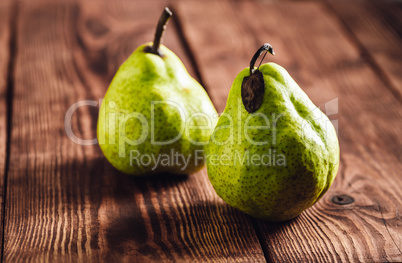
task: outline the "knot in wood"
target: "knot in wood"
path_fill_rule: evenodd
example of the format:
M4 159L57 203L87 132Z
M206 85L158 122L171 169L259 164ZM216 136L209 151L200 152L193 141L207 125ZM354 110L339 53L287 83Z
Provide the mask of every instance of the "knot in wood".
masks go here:
M350 204L354 202L354 200L351 196L347 195L336 195L334 196L333 196L331 201L336 204L341 205L345 205Z

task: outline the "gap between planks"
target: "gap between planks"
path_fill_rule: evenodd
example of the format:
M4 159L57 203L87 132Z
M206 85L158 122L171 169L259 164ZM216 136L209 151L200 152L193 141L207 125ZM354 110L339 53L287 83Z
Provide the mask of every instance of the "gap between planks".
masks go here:
M136 34L144 36L155 29L149 25L150 16L159 15L154 9L138 4L130 6L129 2L116 3L102 2L101 6L89 1L79 5L54 3L45 6L31 3L21 6L18 28L18 45L31 44L29 49L21 49L16 59L15 86L14 110L13 121L21 126L14 126L11 136L16 145L13 149L10 163L17 162L22 166L10 170L8 181L16 186L8 189L7 202L8 217L3 256L5 260L17 260L36 255L38 260L53 258L67 252L73 257L77 255L82 259L118 252L125 246L144 260L151 257L177 257L181 255L188 259L222 260L230 258L257 259L263 262L264 258L249 218L228 206L217 198L207 180L205 170L182 181L166 179L159 182L129 178L116 172L102 159L98 148L85 149L72 144L66 137L59 121L64 112L76 100L101 96L102 90L93 88L106 85L106 80L138 42L144 42ZM26 113L36 110L36 101L48 104L57 104L51 113L45 111L41 119L43 130L34 141L29 134L22 137L17 129L26 125L26 132L33 132L37 122ZM84 25L91 18L95 18L108 28L114 42L97 43ZM81 136L95 134L90 123L96 114L83 110L74 122L82 125L82 130L78 131ZM56 38L57 42L31 34L23 30L39 22L52 23L45 33ZM21 60L24 55L32 55L37 62L47 62L51 67L30 68ZM186 59L174 33L170 30L170 35L165 37L165 42ZM129 221L142 219L142 234L132 238L133 231L139 230L130 228ZM137 13L139 22L129 14L129 20L121 20L121 14L129 8ZM22 92L27 84L31 84L29 92L48 91L41 97L30 98L30 93ZM172 211L172 216L177 214L184 228L179 228L166 212ZM111 67L99 69L104 53ZM119 50L104 50L102 45L119 45ZM152 255L146 254L147 245L158 249ZM42 159L35 160L35 150L45 154ZM54 66L64 66L58 69L64 74L54 75ZM21 162L20 154L34 153ZM161 244L175 249L161 252ZM111 7L113 13L106 12L105 17L98 15ZM36 150L36 141L44 141L40 149ZM39 206L45 207L40 214L35 213ZM46 49L51 56L39 56ZM117 243L122 234L127 240ZM77 70L84 70L87 74L78 75ZM115 26L125 26L125 28L114 31ZM37 86L38 80L45 79L41 86ZM84 84L79 76L87 78ZM70 78L67 82L59 76ZM148 228L154 232L143 233ZM129 5L123 8L121 3ZM83 32L74 32L78 28ZM29 80L23 83L23 77ZM123 254L129 259L131 255Z
M357 49L361 51L361 55L368 65L372 68L373 72L377 75L384 84L400 103L402 103L402 95L399 91L394 85L389 77L385 72L385 70L377 62L371 53L366 47L360 40L358 36L354 33L351 27L347 22L334 7L333 5L336 4L331 1L325 1L321 3L326 7L328 11L334 18L338 23L345 34L349 39L351 43L353 43ZM376 52L374 49L372 52Z
M175 15L174 23L179 36L179 39L186 52L186 56L187 55L192 65L194 72L200 83L204 88L207 92L211 98L210 89L211 87L206 86L206 85L198 65L199 65L199 62L194 54L194 51L191 47L183 29L182 22L183 22L180 13L175 11L177 10L174 4L170 4L169 9L170 7ZM269 254L267 250L267 247L263 246L264 237L260 233L256 220L250 217L251 223L253 227L255 235L257 236L260 247L264 255L266 261L269 262Z
M9 54L8 58L6 86L6 127L5 158L3 188L3 192L1 208L1 235L1 262L3 262L5 233L6 203L8 174L10 162L10 147L11 145L10 140L12 128L13 101L13 97L14 79L13 80L14 72L16 51L16 23L18 19L18 9L19 1L6 1L6 5L9 5L9 21L8 19L9 27L9 35L8 48Z
M375 260L398 259L397 252L387 234L393 239L397 236L395 222L398 218L398 186L398 178L394 176L399 166L392 153L399 141L397 135L397 127L389 125L383 118L374 126L369 124L384 113L388 114L389 122L400 117L399 102L386 87L382 87L383 81L373 70L372 66L360 58L359 52L344 33L337 22L320 3L280 3L270 7L273 16L266 18L266 25L244 21L253 14L262 17L265 7L262 3L254 9L250 3L239 2L234 8L227 1L211 2L208 22L217 24L214 30L210 30L207 22L203 22L199 4L189 6L179 3L181 14L187 14L184 26L193 46L209 45L211 50L201 50L194 55L201 61L201 73L205 75L207 84L211 86L212 98L220 111L224 108L228 90L235 75L239 72L238 65L247 66L249 55L242 53L242 49L252 47L257 33L260 39L265 41L262 35L271 36L286 50L279 59L300 82L314 102L324 102L337 96L343 95L344 114L340 118L350 127L344 127L340 136L343 159L337 178L326 197L295 220L282 226L260 223L262 234L266 236L265 245L272 256L266 257L267 260L293 259L338 261L343 260L361 260L367 256ZM355 204L348 207L337 207L330 203L330 195L345 192L357 197ZM293 16L307 20L312 16L316 26L311 29L291 20L287 16ZM323 41L323 47L313 42L308 38L301 42L297 40L309 35L315 37L314 41ZM214 35L218 38L210 43L204 40L213 35L215 30L221 33ZM336 43L325 41L334 36L343 49L337 49ZM269 26L275 22L283 24L280 30ZM366 205L378 200L382 202L381 210L377 209L379 205ZM358 117L354 118L353 111L365 109ZM379 234L383 234L374 241L370 238ZM370 144L360 138L370 137ZM363 227L368 233L363 235L360 231ZM362 123L366 124L365 130L361 131ZM382 250L382 244L387 245L386 250ZM214 64L221 63L219 70ZM357 101L352 101L353 95L357 97ZM308 52L303 52L305 47L309 47ZM343 227L343 232L338 229L339 225ZM224 53L228 49L235 49L230 52ZM298 241L295 235L299 236L302 240ZM388 107L375 107L383 104ZM287 242L281 245L278 240ZM303 61L303 65L299 65L298 61ZM392 143L392 137L398 140ZM376 148L377 143L383 148ZM230 21L235 16L237 20ZM323 92L325 86L329 87ZM303 14L296 16L298 12ZM374 105L370 104L373 99Z

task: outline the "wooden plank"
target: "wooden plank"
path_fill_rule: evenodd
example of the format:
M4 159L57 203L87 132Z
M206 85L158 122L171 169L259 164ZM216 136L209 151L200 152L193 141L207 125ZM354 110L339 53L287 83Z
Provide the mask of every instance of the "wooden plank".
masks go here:
M103 261L107 262L126 261L144 262L151 261L264 261L264 256L249 218L228 206L218 199L208 181L205 169L188 177L175 177L135 178L119 173L110 166L102 155L98 146L83 146L75 144L67 137L64 128L64 117L69 107L80 100L97 100L103 97L109 82L117 68L138 45L152 39L155 24L165 3L161 1L153 1L152 6L145 2L120 1L44 2L24 1L19 11L13 116L13 124L6 210L4 260L11 262L31 260L35 261ZM96 136L97 109L93 107L81 107L73 114L72 122L75 134L80 138L91 139ZM185 56L176 32L171 24L163 42L181 57Z
M362 51L362 55L373 65L373 69L381 76L385 83L399 100L402 102L402 54L400 50L400 45L402 38L402 3L392 2L385 4L375 1L353 2L346 5L338 2L330 1L328 3L338 15L341 23L345 25L346 32L350 35L351 39L359 46Z
M334 99L339 98L339 113L336 106L331 119L338 120L341 151L341 166L337 177L332 187L318 203L293 221L277 224L255 220L267 261L304 262L317 261L328 262L351 261L401 261L402 238L400 221L401 201L402 140L400 136L402 129L402 109L399 102L368 63L360 55L360 51L344 32L336 17L324 4L311 2L297 3L230 3L226 1L217 1L209 3L209 12L199 12L202 2L192 2L191 6L180 2L177 7L180 12L181 24L200 67L200 71L218 109L222 112L232 81L240 70L248 66L250 58L263 42L270 42L273 46L277 56L265 59L284 66L315 103L324 110L326 106L334 106ZM330 200L341 193L353 197L354 203L347 205L337 205Z
M223 111L230 85L237 73L249 63L250 55L258 45L253 38L248 38L244 26L236 27L239 23L238 18L226 13L221 10L229 5L225 0L221 3L216 3L219 1L211 1L211 6L219 8L210 8L203 14L202 4L195 1L188 5L180 2L173 6L178 9L179 16L184 31L190 45L191 50L199 64L199 69L205 85L219 113ZM230 8L233 9L233 2Z
M5 181L7 157L7 149L8 119L9 111L8 109L9 103L8 99L9 95L9 87L11 86L9 82L11 78L10 74L11 74L10 70L12 66L10 63L11 55L10 48L11 32L13 20L12 21L13 7L10 1L1 1L0 4L0 239L0 246L3 246L3 236L4 206L4 199L6 191ZM2 256L2 250L0 253L0 259Z

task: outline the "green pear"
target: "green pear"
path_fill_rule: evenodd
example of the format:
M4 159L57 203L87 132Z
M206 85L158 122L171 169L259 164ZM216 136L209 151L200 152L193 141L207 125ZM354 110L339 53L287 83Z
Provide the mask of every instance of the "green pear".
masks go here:
M207 169L210 181L218 195L230 205L256 218L272 221L285 221L294 218L318 201L329 188L337 173L339 162L339 145L335 129L327 117L317 108L284 68L274 63L267 63L257 68L254 67L255 61L264 52L274 54L272 47L268 44L264 44L253 57L249 67L240 72L235 79L228 96L226 107L211 136L207 151Z
M117 169L125 173L133 175L149 175L164 172L179 174L190 174L202 168L205 162L203 152L214 126L213 119L217 113L211 101L203 87L194 79L190 76L182 62L172 51L160 44L162 35L171 13L166 7L159 21L153 43L147 43L139 46L119 68L110 85L100 108L97 130L98 141L103 152L108 161Z

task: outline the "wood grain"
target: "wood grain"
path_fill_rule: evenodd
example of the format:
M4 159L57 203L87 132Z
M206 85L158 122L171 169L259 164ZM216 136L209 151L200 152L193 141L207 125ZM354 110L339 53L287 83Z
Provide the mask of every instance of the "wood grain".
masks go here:
M0 4L0 239L0 245L3 246L3 231L4 209L4 199L6 191L5 178L7 167L7 147L8 125L9 107L9 102L8 98L10 97L9 88L12 84L8 82L13 78L10 74L10 70L12 66L10 57L12 52L10 51L11 35L13 19L12 21L13 7L11 1L1 1ZM2 249L0 252L0 256L2 259Z
M74 144L66 135L63 122L66 112L71 105L80 100L98 100L104 96L108 84L118 67L138 45L152 39L155 24L165 2L155 0L151 6L145 2L120 1L46 2L24 1L20 6L16 30L17 34L11 143L5 225L4 261L14 262L30 260L39 262L54 261L105 262L128 261L138 262L155 261L170 261L239 262L250 261L261 262L265 260L250 219L246 216L228 206L217 197L208 181L205 169L195 174L183 177L162 175L157 178L133 178L119 173L110 166L102 155L98 146L83 146ZM73 130L78 138L91 139L96 135L97 107L81 107L74 114L72 120ZM183 58L187 56L171 23L165 35L164 43Z
M350 3L346 5L332 1L327 2L338 15L341 22L345 24L345 30L356 44L360 46L361 53L371 65L376 72L383 80L397 99L402 103L402 54L400 50L400 44L402 40L402 3L392 2L385 4L375 1L366 1L362 3Z
M213 1L209 2L210 8L204 12L204 4L198 1L194 1L189 4L179 2L173 6L177 11L180 20L185 34L190 44L190 49L194 55L198 65L205 86L219 113L223 111L228 93L231 83L238 72L248 65L250 58L261 44L256 42L254 37L244 37L248 34L243 26L238 27L239 21L237 16L233 16L233 13L222 12L223 9L227 7L233 10L233 6L226 1Z
M275 48L276 56L267 58L285 67L314 102L329 114L331 119L339 122L339 135L341 150L341 166L334 184L320 202L294 220L280 224L276 224L255 220L257 230L267 261L304 262L375 261L402 261L401 200L402 140L400 135L402 130L402 108L398 100L366 59L360 55L361 51L345 32L344 26L334 12L321 3L282 3L272 4L241 2L235 4L224 1L217 1L209 4L209 12L200 12L203 3L177 4L183 28L205 82L218 109L222 111L232 81L241 69L247 67L254 52L265 42L269 42ZM348 205L337 205L331 201L333 197L342 194L352 197L354 202ZM334 107L331 114L329 106L336 106L336 98L339 102L339 111Z

